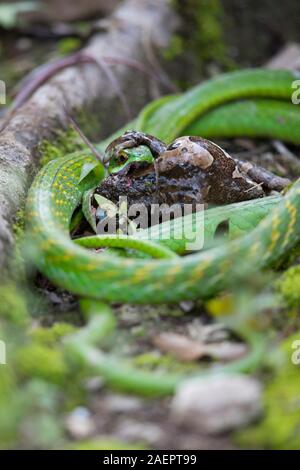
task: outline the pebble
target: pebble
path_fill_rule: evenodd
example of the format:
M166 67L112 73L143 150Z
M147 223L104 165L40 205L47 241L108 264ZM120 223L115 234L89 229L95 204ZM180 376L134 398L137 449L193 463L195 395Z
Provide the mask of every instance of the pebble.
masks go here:
M66 417L65 424L66 430L68 431L72 438L78 440L87 438L94 434L96 430L94 421L93 421L91 413L87 408L83 407L77 407Z
M171 404L171 416L177 423L192 427L201 432L211 434L219 434L239 428L246 425L257 418L260 414L262 409L261 390L261 386L256 379L240 374L228 374L226 375L218 375L197 379L191 379L186 381L178 388Z

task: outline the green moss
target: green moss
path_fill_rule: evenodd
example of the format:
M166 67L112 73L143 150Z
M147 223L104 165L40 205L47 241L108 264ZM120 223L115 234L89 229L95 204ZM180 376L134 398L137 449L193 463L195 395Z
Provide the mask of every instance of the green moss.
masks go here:
M64 355L61 355L59 346L65 337L75 332L78 328L68 323L59 322L61 323L55 323L51 328L43 328L41 327L31 331L30 336L33 340L33 344L43 348L45 352L50 348L54 353L51 358L52 371L49 377L49 381L56 383L64 382L64 405L66 410L70 410L86 401L87 395L86 390L81 386L88 377L88 372L84 370L80 370L71 363L68 360ZM32 363L28 364L26 358L24 361L26 371L30 366L33 374L47 378L46 372L32 367ZM66 379L72 375L72 380L70 381ZM30 361L32 354L32 350L30 353ZM24 367L22 367L23 373L24 371ZM34 350L34 356L36 353Z
M0 318L8 321L16 325L24 325L28 323L28 314L26 300L20 288L12 282L7 281L0 286Z
M89 113L80 109L76 110L76 119L79 125L82 130L89 138L93 142L98 140L100 132L101 124L101 118L105 119L105 115L101 114L101 108L99 109L98 103L95 103L92 110L91 108Z
M22 417L23 407L23 402L21 397L17 390L12 389L9 396L7 396L5 401L0 401L0 449L8 449L14 446L18 438L18 426L20 425L20 421Z
M300 379L299 369L296 374L284 373L277 377L272 384L267 387L264 397L266 413L266 417L257 427L251 428L240 433L236 438L239 445L254 448L261 447L269 449L300 449L300 431L299 427L300 419L299 395Z
M292 347L294 340L300 340L300 332L283 342L281 349L283 356L277 373L267 386L264 394L265 412L264 417L260 423L245 430L238 433L235 437L236 442L243 447L272 449L276 450L281 449L300 449L300 365L296 365L292 363L292 355L295 350Z
M0 385L0 406L2 405L1 404L6 402L6 401L10 395L14 387L16 382L15 377L13 371L9 368L2 365L1 364Z
M277 283L277 287L278 291L288 306L296 308L300 306L300 265L294 266L288 269Z
M59 322L48 328L37 328L31 332L31 336L34 341L44 346L48 346L49 347L57 345L64 337L75 332L76 328L71 324L62 322Z
M39 145L40 161L41 166L42 166L55 159L60 158L77 151L87 150L88 153L91 153L84 141L74 129L71 127L65 131L58 131L56 137L53 141L45 140ZM79 110L73 114L76 115L76 120L83 133L88 136L94 136L96 131L98 135L99 129L99 117L93 115L97 113L87 113Z
M7 347L7 365L0 366L0 448L6 449L15 447L19 445L38 448L48 448L62 442L62 425L60 421L61 409L58 413L58 408L63 402L62 387L66 394L73 383L69 378L67 367L59 348L54 349L54 342L75 329L68 325L59 325L47 334L37 334L36 340L28 335L28 329L32 307L28 293L15 282L6 278L0 286L0 339L5 340ZM46 347L38 343L38 339L42 344L42 339L50 345ZM61 385L60 391L52 383ZM56 409L52 402L52 398L56 400ZM41 378L45 380L35 380Z
M74 129L70 128L70 129L66 131L62 131L58 132L56 139L52 142L45 140L40 144L39 148L39 152L41 156L40 161L41 166L43 166L52 160L63 157L72 152L84 149L86 147L81 139Z
M65 380L67 376L67 367L62 352L59 350L33 343L20 348L16 354L16 363L17 369L22 376L30 378L37 377L53 383L62 384Z
M24 232L25 226L25 208L23 207L18 210L15 217L15 221L13 225L13 230L16 240L19 240L22 236Z
M59 443L60 433L60 425L59 416L55 415L61 400L61 398L56 387L51 384L30 378L30 380L20 383L15 370L12 346L12 338L7 338L9 349L8 362L7 366L2 366L0 372L0 449L14 448L20 443L29 447L43 445L47 447L55 441Z
M184 41L182 37L175 33L171 39L169 46L163 51L162 55L163 55L164 59L169 60L173 60L177 58L179 56L183 54L184 50Z
M59 41L58 44L58 51L62 54L68 54L80 48L81 44L81 40L79 38L69 37L68 38L64 38Z
M26 221L25 214L25 209L23 203L22 206L16 213L15 220L13 225L14 243L13 252L10 261L10 276L17 282L21 281L25 281L26 277L26 265L24 257L24 244L25 221Z
M100 437L102 438L92 440L82 441L74 445L68 446L67 449L76 450L142 450L146 449L144 445L140 443L132 444L126 443L109 437L105 438L106 437Z
M195 11L195 23L194 40L198 48L198 54L201 54L201 60L206 61L210 61L214 60L218 61L222 61L225 55L225 49L222 28L222 18L223 14L221 2L218 0L195 0L190 2L192 7Z
M230 56L228 47L225 38L224 29L226 26L224 11L221 0L186 0L183 2L180 0L173 0L174 6L186 25L182 38L176 35L166 52L166 57L174 58L177 55L189 53L195 56L196 60L201 70L209 63L217 63L221 66L227 69L233 68L234 64Z

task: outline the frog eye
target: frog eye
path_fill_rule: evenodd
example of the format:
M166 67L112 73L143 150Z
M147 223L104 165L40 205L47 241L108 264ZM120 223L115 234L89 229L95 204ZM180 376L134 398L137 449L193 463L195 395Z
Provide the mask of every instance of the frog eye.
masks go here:
M180 145L180 142L176 142L176 141L172 143L168 146L167 150L173 150L177 149Z
M124 152L120 152L119 156L118 157L118 162L119 164L123 164L127 162L128 158L128 157Z

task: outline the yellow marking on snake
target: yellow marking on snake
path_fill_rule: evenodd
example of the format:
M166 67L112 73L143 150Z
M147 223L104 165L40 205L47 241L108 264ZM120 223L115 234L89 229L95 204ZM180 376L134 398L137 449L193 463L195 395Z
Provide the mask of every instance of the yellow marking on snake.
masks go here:
M147 278L148 275L152 273L153 269L154 268L150 265L147 265L143 267L136 270L136 271L133 275L130 280L131 283L137 284Z
M65 254L61 256L61 259L64 261L69 261L73 259L74 257L73 255L69 254Z
M202 262L194 268L191 274L191 278L192 280L199 279L203 276L206 269L211 263L211 259L207 259L207 260Z
M232 264L232 262L229 258L228 260L224 260L221 265L220 267L220 271L222 274L226 274L229 271Z
M181 266L177 265L172 267L165 273L164 284L168 284L172 282L173 282L175 276L181 272Z
M296 223L297 219L297 210L295 206L289 201L288 200L285 202L285 206L290 216L290 220L288 226L283 243L283 247L284 247L288 244L290 237L294 230L294 227Z
M273 221L272 219L271 238L271 242L265 255L266 259L270 254L272 254L278 240L280 236L280 232L278 229L278 228L280 224L280 218L278 214L278 210L275 214L274 212Z
M95 270L97 266L94 263L90 262L90 263L83 265L82 269L84 269L86 271L93 271Z
M50 247L56 244L56 241L51 239L46 239L48 240L43 241L40 246L41 246L42 249L46 250L50 248L52 248Z
M260 244L259 246L259 242L257 242L251 246L250 251L251 256L255 256L257 254Z

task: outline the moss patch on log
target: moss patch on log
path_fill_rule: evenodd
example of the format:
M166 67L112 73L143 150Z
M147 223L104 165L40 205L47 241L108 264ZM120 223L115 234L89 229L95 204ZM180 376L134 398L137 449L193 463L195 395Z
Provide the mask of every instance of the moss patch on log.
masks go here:
M277 287L279 292L288 306L296 308L300 306L300 265L297 265L290 268L286 271L278 282Z
M197 75L210 75L209 68L213 63L222 69L226 70L234 68L235 64L230 56L230 52L224 32L226 25L225 16L223 6L221 0L173 0L174 7L184 22L180 31L174 35L170 44L164 53L164 57L168 60L178 59L188 63L188 69L190 76Z
M80 137L77 133L73 128L70 128L66 131L59 131L55 140L54 141L44 140L39 146L39 152L41 156L40 161L40 165L42 166L46 165L49 161L66 156L66 155L79 150L83 150L86 146Z

